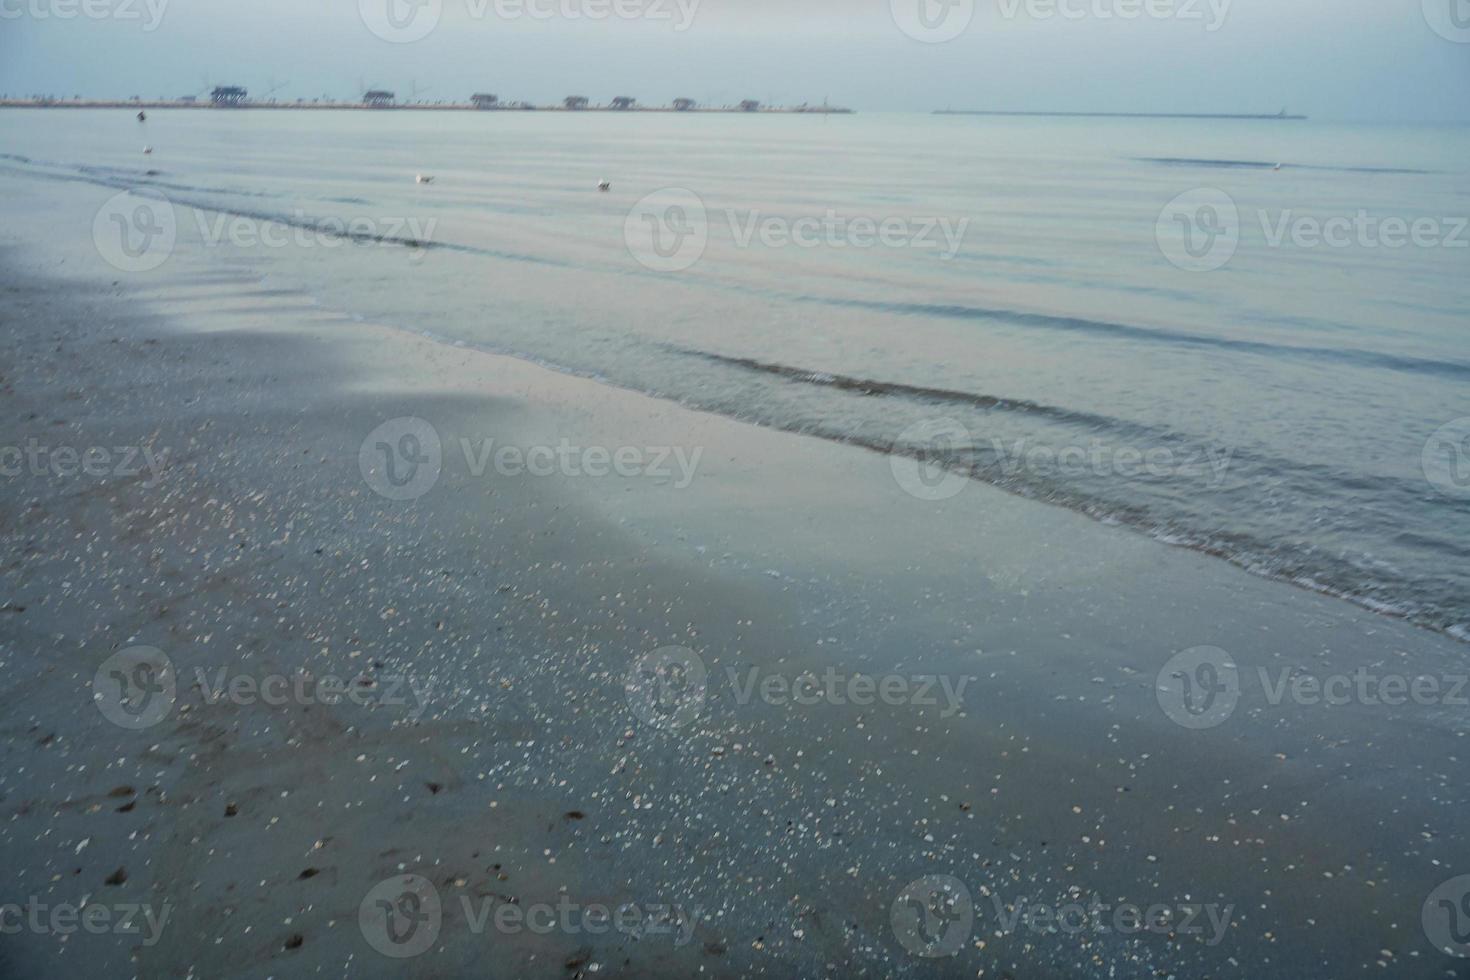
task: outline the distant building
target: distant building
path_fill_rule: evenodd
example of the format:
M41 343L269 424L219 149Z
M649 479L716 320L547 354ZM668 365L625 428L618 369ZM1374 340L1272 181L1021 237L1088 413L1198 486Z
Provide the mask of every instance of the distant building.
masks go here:
M374 108L382 108L391 107L397 98L394 92L383 90L370 90L363 95L363 102L366 106Z
M759 111L761 107L761 103L756 100L744 100L739 105L739 110L746 112L755 112Z
M586 109L589 104L589 98L582 96L569 96L564 100L564 104L567 109L575 111Z
M497 95L493 94L478 93L471 96L471 102L475 108L480 110L495 109L499 107L499 100Z
M619 110L624 111L632 109L636 104L636 98L624 96L619 96L612 100L611 107L615 110Z
M697 107L697 103L694 100L686 98L679 98L674 100L673 107L676 111L689 111Z
M180 97L179 102L185 104L192 104L197 103L197 96L191 95Z
M248 93L246 89L234 86L214 87L211 98L213 104L218 107L236 107L244 105L248 97Z

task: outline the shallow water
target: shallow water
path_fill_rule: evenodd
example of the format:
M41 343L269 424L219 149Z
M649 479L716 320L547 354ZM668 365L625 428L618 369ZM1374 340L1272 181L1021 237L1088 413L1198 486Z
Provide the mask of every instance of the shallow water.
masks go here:
M1470 638L1470 423L1431 440L1440 427L1470 415L1470 229L1470 130L1247 121L1079 120L863 115L846 117L156 111L142 127L127 112L27 111L0 114L0 170L162 192L172 203L179 237L345 312L532 359L751 420L922 457L918 506L943 506L942 466L1220 555L1261 573L1283 577ZM297 229L271 245L245 234L234 215L285 222ZM1330 245L1311 232L1334 218L1344 237ZM656 233L666 257L645 248Z

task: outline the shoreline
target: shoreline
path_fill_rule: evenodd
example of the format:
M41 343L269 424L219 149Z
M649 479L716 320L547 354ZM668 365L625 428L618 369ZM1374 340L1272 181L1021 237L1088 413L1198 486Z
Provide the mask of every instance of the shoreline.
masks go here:
M1463 649L1447 639L984 484L941 504L908 498L872 451L764 428L335 313L236 264L182 248L159 273L122 279L79 251L59 267L55 242L27 239L27 207L60 229L106 194L83 187L15 203L0 264L8 362L2 393L22 444L169 449L159 480L40 471L9 479L1 577L6 691L18 707L6 737L0 851L14 872L0 899L173 901L172 926L154 946L121 946L111 937L18 936L6 949L16 975L95 969L108 975L457 974L564 977L598 963L601 975L848 976L1133 975L1159 970L1186 976L1426 975L1451 969L1419 931L1419 909L1434 887L1461 869L1464 713L1445 707L1276 703L1254 679L1380 671L1443 675L1464 669ZM211 700L185 683L171 714L141 732L119 729L94 706L94 675L110 656L139 643L166 651L182 678L213 674L405 677L425 699L407 706ZM1093 894L1142 906L1208 903L1224 914L1222 932L1048 934L1005 925L1002 905L1059 903ZM684 946L646 934L478 930L460 902L552 908L564 898L587 905L664 905L699 913ZM511 447L702 448L693 478L474 470L486 438ZM407 962L380 955L359 929L358 909L381 880L409 872L432 882L446 909L434 948ZM915 956L895 934L892 908L908 884L950 874L973 893L976 931L955 958ZM1234 715L1209 729L1183 727L1161 707L1158 682L1175 655L1207 644L1232 653L1244 684ZM624 689L631 665L669 645L696 652L709 674L698 712L673 728L650 723ZM393 417L429 420L445 451L436 484L413 500L385 499L370 464L374 430ZM829 674L944 679L933 703L761 697L765 680Z
M971 472L963 474L967 480L1015 499L1060 509L1103 527L1120 527L1158 545L1217 560L1256 578L1318 596L1344 602L1370 613L1458 643L1470 644L1470 633L1463 624L1444 625L1403 610L1396 605L1315 581L1309 577L1268 570L1253 556L1243 556L1228 549L1203 542L1181 540L1177 532L1085 506L1029 495ZM422 337L446 346L477 351L490 356L511 358L565 376L585 380L636 395L665 400L657 394L595 374L518 352L408 328L393 327L411 336ZM887 460L895 456L918 459L914 453L892 444L845 435L829 434L798 424L783 426L753 419L742 419L730 413L674 401L680 408L776 432L786 433L835 445L857 448Z

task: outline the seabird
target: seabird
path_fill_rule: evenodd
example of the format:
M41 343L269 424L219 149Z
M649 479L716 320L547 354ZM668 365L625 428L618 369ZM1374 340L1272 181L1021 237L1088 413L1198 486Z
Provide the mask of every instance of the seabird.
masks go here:
M602 192L606 192L610 191L611 183L608 179L601 179L598 184L598 190Z
M432 176L427 176L422 174L416 175L416 183L421 184L430 184L434 182L435 178Z

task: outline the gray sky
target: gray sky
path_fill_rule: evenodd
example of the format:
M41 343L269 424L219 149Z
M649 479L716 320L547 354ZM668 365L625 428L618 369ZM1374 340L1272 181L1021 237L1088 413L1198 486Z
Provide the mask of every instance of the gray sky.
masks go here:
M361 83L394 89L405 99L415 80L426 98L462 100L477 90L541 103L577 93L602 101L623 93L657 105L680 95L721 104L747 97L789 103L824 99L867 111L960 108L1155 111L1275 111L1283 107L1329 120L1470 121L1470 0L816 0L781 3L774 0L0 0L0 92L147 98L196 93L209 82L242 84L257 95L282 82L278 97L354 97Z

